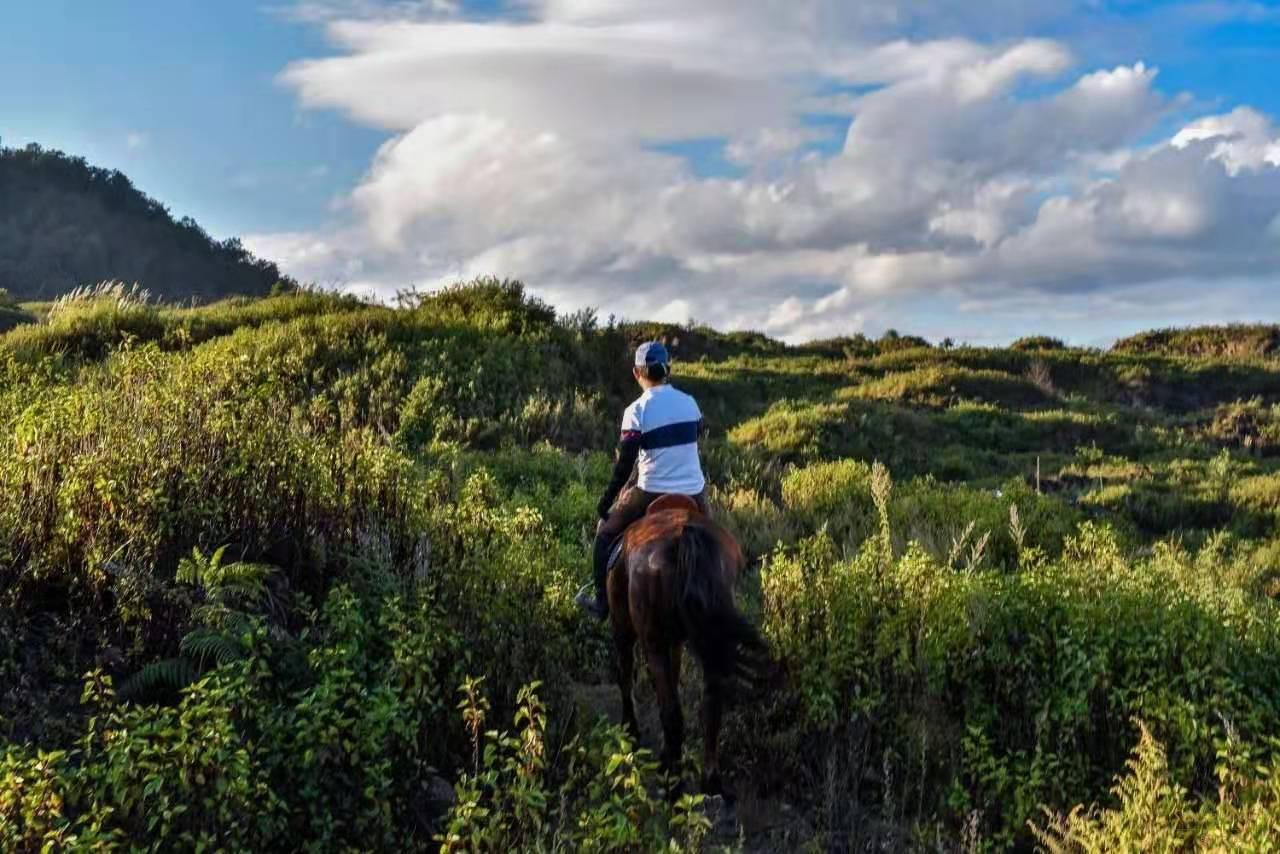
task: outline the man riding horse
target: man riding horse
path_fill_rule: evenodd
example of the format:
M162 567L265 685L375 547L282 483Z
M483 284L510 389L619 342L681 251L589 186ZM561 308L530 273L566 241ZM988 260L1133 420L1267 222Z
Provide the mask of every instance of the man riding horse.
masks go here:
M653 682L663 730L660 764L665 773L679 772L684 730L679 691L683 647L687 644L702 666L704 683L702 788L708 794L722 794L718 744L723 710L736 682L760 685L768 664L767 646L757 630L737 608L732 589L746 561L732 534L709 518L697 443L703 430L702 414L693 398L667 384L670 371L667 350L660 342L647 342L637 349L632 373L644 393L624 411L617 465L597 509L600 517L593 551L594 593L584 586L576 602L598 618L610 617L616 656L616 674L622 697L624 723L635 736L639 733L632 693L636 646L641 646ZM610 569L611 549L618 538L621 542L616 568ZM635 486L626 487L634 474Z
M669 385L670 365L668 352L662 342L652 341L640 345L635 352L633 375L643 392L624 412L615 468L609 484L597 507L599 518L593 550L594 597L585 587L577 596L576 602L599 620L608 616L607 577L609 558L614 544L630 525L643 517L652 503L664 495L690 496L703 514L707 512L705 485L697 444L703 429L703 417L693 397ZM628 486L634 473L635 486Z

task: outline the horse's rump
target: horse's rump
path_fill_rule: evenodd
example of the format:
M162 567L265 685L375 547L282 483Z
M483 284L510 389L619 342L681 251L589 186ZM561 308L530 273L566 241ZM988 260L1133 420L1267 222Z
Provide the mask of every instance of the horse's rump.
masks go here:
M714 540L717 546L718 559L723 562L722 571L729 573L729 583L745 565L745 558L735 538L722 526L698 512L690 499L691 507L675 507L671 509L653 508L642 518L627 528L622 539L624 552L634 552L654 542L665 539L677 542L683 537L687 528L704 532Z
M690 645L711 678L722 682L737 678L757 683L767 646L757 630L738 609L733 594L734 583L745 562L740 546L724 527L698 513L681 508L656 512L633 524L624 535L624 554L631 555L658 548L666 553L664 561L670 575L668 608L673 610Z

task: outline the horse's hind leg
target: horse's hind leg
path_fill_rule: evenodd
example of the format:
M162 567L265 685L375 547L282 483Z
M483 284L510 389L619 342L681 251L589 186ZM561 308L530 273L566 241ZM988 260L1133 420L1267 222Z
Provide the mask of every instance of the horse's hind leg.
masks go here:
M661 755L661 768L665 773L678 774L683 745L684 725L678 692L679 674L675 666L678 656L673 654L672 647L655 645L646 646L646 655L651 676L653 680L663 729L663 747Z
M640 731L636 717L633 697L636 637L633 632L615 627L614 640L616 651L616 674L622 698L622 712L623 722L633 739L639 740Z
M725 698L725 682L720 678L707 675L704 670L705 688L702 709L704 732L704 756L702 782L703 792L710 796L724 794L719 765L719 736L722 723Z

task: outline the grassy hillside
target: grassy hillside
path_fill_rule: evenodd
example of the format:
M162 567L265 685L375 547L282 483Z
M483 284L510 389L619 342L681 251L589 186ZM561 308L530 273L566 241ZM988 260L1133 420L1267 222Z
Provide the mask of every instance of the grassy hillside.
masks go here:
M586 549L620 409L631 397L627 349L643 337L663 337L677 356L676 383L697 395L713 429L704 453L716 514L740 536L752 564L741 594L782 664L771 691L731 712L724 748L748 850L934 847L989 850L1206 844L1247 848L1280 819L1275 770L1280 720L1280 364L1159 344L1099 353L1032 338L1008 349L941 348L901 335L788 347L763 337L659 325L599 326L589 314L563 318L512 283L484 281L389 308L309 293L180 309L155 305L122 288L59 302L0 341L0 849L416 850L694 850L736 834L710 824L697 797L666 804L649 754L597 717L590 697L610 692L606 633L577 614L570 597L588 575ZM684 677L695 700L699 676L691 664Z
M1115 346L1116 351L1136 353L1161 353L1167 355L1245 359L1280 359L1280 325L1237 325L1226 327L1200 327L1181 329L1169 329L1143 333L1118 341Z
M285 278L273 263L254 257L237 240L215 241L189 217L176 221L162 204L140 192L121 172L92 167L83 159L33 145L22 149L0 148L0 287L21 300L50 300L80 286L117 280L140 284L159 297L185 301L192 297L205 301L233 295L264 295Z

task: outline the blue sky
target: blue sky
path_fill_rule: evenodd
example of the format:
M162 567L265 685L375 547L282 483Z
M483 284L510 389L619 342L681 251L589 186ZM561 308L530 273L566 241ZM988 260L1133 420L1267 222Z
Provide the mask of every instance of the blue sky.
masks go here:
M124 170L137 184L181 214L190 214L218 235L307 227L323 220L332 196L357 180L385 135L347 122L332 114L300 111L292 94L274 80L289 61L326 50L321 33L245 0L211 3L194 0L130 0L120 3L96 3L79 0L42 0L10 4L0 38L0 134L7 145L35 142L85 156L94 163Z
M123 171L179 215L192 215L217 236L246 235L306 276L379 290L481 271L523 276L566 305L590 302L630 314L649 310L763 327L792 338L823 333L837 315L848 325L913 327L893 313L910 310L919 327L965 333L964 305L992 304L986 278L1045 277L1007 302L1010 328L1036 313L1026 305L1077 306L1046 323L1090 336L1078 317L1104 288L1068 286L1109 267L1046 272L1044 260L1004 266L1031 234L1033 207L1055 197L1097 207L1075 164L1087 156L1106 163L1130 162L1195 122L1245 106L1267 122L1280 114L1280 90L1271 71L1280 59L1280 17L1275 3L1121 2L1005 5L1017 13L974 12L962 2L865 4L894 14L855 22L823 0L805 0L833 21L826 31L786 30L751 5L707 0L706 17L690 30L710 39L697 51L680 38L644 44L611 64L584 65L581 93L559 68L603 39L619 40L625 54L638 24L671 23L670 0L642 3L529 0L513 16L494 1L461 6L326 0L324 11L242 0L98 3L46 0L8 4L0 35L0 137L7 146L38 142ZM851 119L864 113L894 133L893 109L919 109L921 81L862 59L897 43L926 54L945 40L966 44L955 79L1002 58L1027 63L1007 98L1047 103L1088 73L1144 64L1160 71L1123 111L1149 110L1148 122L1122 126L1087 149L1065 145L1059 175L1034 152L1011 153L997 166L980 163L983 142L958 147L967 119L956 112L954 138L940 137L911 169L982 173L982 183L928 201L928 211L902 211L901 233L885 233L837 190L867 185L858 169L889 175L896 164L848 163L840 156ZM1135 287L1168 282L1171 306L1213 287L1222 311L1275 309L1275 282L1246 266L1205 264L1199 243L1194 254L1175 245L1159 264L1131 247L1097 249ZM588 192L644 201L632 218L658 221L610 247L608 236L566 245L549 228ZM478 165L548 134L563 148L553 159L511 159L500 172L522 203L509 212L497 188L472 182ZM938 248L938 223L952 214L962 230L994 217L1002 221L1001 251L977 266L961 243L991 238L947 234L960 248ZM634 87L635 108L616 129L594 127L585 114L609 105L592 87L591 76ZM465 110L499 123L441 125L459 111L431 63L443 46L458 59L454 88L477 93ZM1035 185L1018 210L959 209L1021 180ZM512 65L508 80L519 101L476 82L522 51L537 57L538 66ZM520 176L553 175L564 194L535 210ZM886 184L861 203L888 214L921 188ZM785 36L824 60L821 66L770 52ZM842 94L868 100L830 111L799 101ZM1165 199L1153 217L1167 231L1186 201ZM723 112L748 81L763 93ZM992 98L992 115L1035 126ZM756 69L746 48L754 38L769 57ZM634 298L638 282L661 294L644 303ZM383 77L381 60L403 64L403 73ZM1120 123L1113 108L1085 126ZM374 35L369 44L348 39L352 26ZM791 201L806 181L817 201ZM386 46L413 29L410 48ZM1197 218L1196 241L1214 231ZM938 272L962 259L963 275ZM1129 199L1151 200L1146 186ZM564 102L581 99L581 116ZM673 100L669 122L661 98Z

